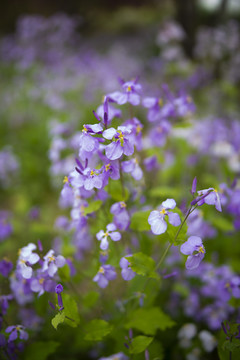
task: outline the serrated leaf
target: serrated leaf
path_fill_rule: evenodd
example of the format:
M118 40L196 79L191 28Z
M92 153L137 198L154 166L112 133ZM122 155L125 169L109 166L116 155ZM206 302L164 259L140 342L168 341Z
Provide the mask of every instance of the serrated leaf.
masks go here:
M133 230L140 231L148 231L150 230L150 226L148 222L148 218L150 214L151 210L147 211L144 211L136 212L132 215L131 220L130 228Z
M134 338L133 338L131 342L130 349L130 353L133 354L137 354L142 352L150 345L153 340L153 337L142 336L138 336Z
M66 294L62 294L63 302L65 317L65 322L72 327L77 327L80 321L80 317L78 311L77 303L76 302L73 298Z
M24 359L27 360L46 360L50 354L53 354L58 346L59 346L59 343L54 341L46 341L42 342L38 341L28 345L26 349Z
M155 335L155 334L158 329L161 330L165 330L166 328L170 328L175 325L175 323L168 315L164 313L157 307L154 307L150 308L141 308L134 311L131 315L131 317L125 326L126 328L131 329L129 328L134 328L142 332L147 335Z
M86 334L84 337L85 340L95 341L99 341L100 340L107 335L112 331L112 327L110 324L103 320L99 319L94 319L96 320L93 320L85 326L85 330Z
M101 205L102 205L102 201L101 200L98 200L90 202L86 208L84 210L84 216L85 216L91 213L95 212L100 209Z
M54 318L53 318L51 322L54 328L57 330L57 328L59 324L64 322L65 318L65 313L66 312L62 311L58 313L57 313Z
M138 274L152 278L154 278L158 279L159 277L157 273L155 271L156 265L154 260L150 257L140 252L139 252L125 258L129 261L131 269Z

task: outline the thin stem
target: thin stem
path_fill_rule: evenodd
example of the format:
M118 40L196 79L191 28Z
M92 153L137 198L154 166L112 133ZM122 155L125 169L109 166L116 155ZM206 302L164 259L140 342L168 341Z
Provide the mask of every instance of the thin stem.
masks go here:
M123 177L121 163L119 159L119 163L120 179L122 191L122 197L124 201L125 198L125 194L124 181Z

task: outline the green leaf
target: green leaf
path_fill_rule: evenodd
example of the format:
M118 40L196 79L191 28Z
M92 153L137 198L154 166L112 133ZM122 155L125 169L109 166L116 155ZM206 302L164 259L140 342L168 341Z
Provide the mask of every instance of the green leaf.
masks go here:
M148 218L150 214L151 210L147 211L142 211L136 212L132 215L131 219L131 223L130 227L132 230L141 231L148 231L150 230L150 226L148 222Z
M224 232L228 232L233 230L234 229L233 224L233 222L218 214L218 216L214 215L214 216L209 215L208 218L208 219L214 227L215 227L219 230Z
M131 315L131 317L125 326L127 329L134 328L142 332L147 335L155 335L155 334L158 329L161 330L165 330L166 328L170 328L175 325L175 323L168 315L164 313L157 307L154 307L150 308L140 308L134 311Z
M71 276L70 278L70 269L68 265L66 263L62 268L58 268L58 275L59 275L62 282L66 282L70 280Z
M84 209L84 216L85 216L91 213L95 212L100 209L101 205L102 205L102 201L101 200L98 200L90 202L88 206Z
M84 307L89 308L93 307L99 298L100 294L99 293L94 291L90 291L89 293L85 295L83 299L83 303Z
M64 294L62 295L63 299L63 303L65 316L65 322L72 327L77 327L80 321L80 317L78 311L77 303L76 302L73 298L66 294ZM68 317L69 319L66 318ZM71 319L73 320L70 320Z
M46 360L50 354L53 354L56 350L56 349L59 345L59 343L54 341L46 341L42 342L38 341L28 345L26 349L24 359L27 360Z
M153 340L153 337L139 336L138 336L134 338L133 339L130 346L130 353L133 354L137 354L143 352L150 344Z
M237 343L235 340L235 342L233 341L231 342L227 340L227 342L226 340L223 344L223 350L227 350L232 352L239 351L240 349L240 344L238 339Z
M169 198L173 198L178 199L181 195L182 191L180 189L173 186L172 187L168 186L160 186L162 187L158 187L151 189L150 188L149 194L151 197L156 198L162 198L164 199Z
M62 311L58 313L57 313L54 318L53 318L51 322L54 328L57 330L57 328L59 324L64 322L65 318L65 313L66 312Z
M230 302L228 302L230 306L232 306L237 309L240 308L240 300L239 298L235 298L233 297L228 301Z
M85 330L86 334L84 337L85 340L95 341L99 341L100 340L107 335L112 331L112 327L110 324L103 320L99 319L95 319L93 320L85 326Z
M127 201L129 197L129 193L128 189L124 188L124 194L123 196L122 189L122 185L120 180L117 180L119 181L109 179L109 183L108 190L107 190L109 194L112 198L113 200L118 201Z
M159 277L155 270L156 267L155 262L152 258L140 252L127 257L125 258L129 261L131 269L138 274L152 278L154 278L158 279Z

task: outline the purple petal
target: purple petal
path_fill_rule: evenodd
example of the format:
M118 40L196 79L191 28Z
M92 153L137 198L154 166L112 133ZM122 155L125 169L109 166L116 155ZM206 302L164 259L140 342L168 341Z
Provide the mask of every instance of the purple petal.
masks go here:
M10 335L8 341L9 342L16 340L18 336L17 330L15 328Z
M50 263L49 267L48 268L48 273L50 277L53 277L54 275L57 271L57 267L54 263Z
M204 254L200 253L199 254L193 255L188 256L187 260L185 264L186 269L191 270L196 269L198 267L204 256Z
M87 134L83 134L83 136L81 138L80 144L85 151L90 152L94 150L96 141L92 136Z
M130 269L122 269L121 274L124 280L129 281L135 277L136 273L133 272L132 269L128 268Z
M96 234L97 240L101 241L100 240L102 239L104 235L105 234L103 230L101 230Z
M20 336L19 334L20 339L25 340L29 339L28 338L28 333L27 332L23 330L19 330Z
M32 253L28 259L28 262L31 264L36 264L39 260L40 258L38 254L33 253L33 255Z
M169 223L173 225L174 226L179 226L181 224L181 220L178 214L177 213L173 213L169 212L168 216L169 220Z
M111 139L116 135L117 131L117 130L113 128L108 128L110 129L105 130L102 135L103 135L104 138L109 140L113 140Z
M105 277L104 275L100 274L98 281L98 283L99 287L103 288L107 287L108 283L108 281Z
M159 212L160 211L155 210L151 212L148 218L148 223L151 225L157 221L162 218L162 217Z
M58 255L56 258L55 262L57 267L63 267L65 265L66 261L64 257L62 255Z
M151 97L147 97L143 99L143 103L142 101L144 107L149 108L153 107L156 103L156 98Z
M121 234L119 232L115 231L109 234L110 238L114 241L119 241L121 238Z
M180 249L181 253L185 254L186 255L190 255L195 251L197 247L202 246L202 239L200 237L192 236L183 244L182 244Z
M7 333L11 332L11 330L12 332L14 328L15 330L15 326L8 326L5 331Z
M162 203L163 207L169 209L174 209L176 205L176 203L174 199L168 199L163 202Z
M30 279L32 277L32 273L33 271L31 267L27 266L24 264L25 265L21 267L22 272L21 270L21 272L22 276L26 279Z
M112 142L112 143L106 146L105 151L107 158L111 160L115 160L121 157L121 156L123 152L123 148L120 143L120 141L115 141L117 142Z
M129 140L125 139L124 141L123 148L123 153L127 156L129 156L133 154L134 152L134 146Z
M104 236L101 241L100 248L100 249L105 250L107 250L109 245L107 238L107 236Z
M117 228L115 224L111 223L109 224L108 224L106 228L108 232L109 231L115 231Z
M167 228L167 224L164 220L163 218L159 218L159 219L152 223L151 225L151 229L154 234L157 235L163 234L166 230Z

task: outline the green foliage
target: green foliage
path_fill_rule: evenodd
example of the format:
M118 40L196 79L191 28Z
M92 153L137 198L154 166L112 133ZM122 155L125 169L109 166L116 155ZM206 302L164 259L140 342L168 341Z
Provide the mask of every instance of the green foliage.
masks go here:
M130 346L130 350L129 350L131 354L137 354L142 352L150 345L153 340L153 337L142 336L138 336L134 338L133 338L131 343Z
M95 201L89 202L88 206L85 208L84 209L84 216L85 216L94 212L95 212L100 209L101 205L102 205L102 201L101 200L97 200Z
M66 294L63 294L63 301L65 317L65 323L66 323L72 327L77 327L80 321L80 316L79 316L77 304L75 300L70 296Z
M84 339L86 340L95 341L99 341L104 337L109 334L112 330L112 326L107 322L103 320L99 319L94 319L85 326L84 330L85 334Z
M175 323L168 315L164 313L157 307L154 307L150 308L140 308L134 311L125 326L127 329L134 328L138 330L147 335L155 335L155 334L158 329L161 330L165 330L166 328L170 328L175 325Z
M127 201L129 197L129 192L127 188L125 186L124 190L124 194L122 190L122 185L120 180L116 181L117 180L113 181L112 179L109 179L109 183L107 191L112 198L114 200L118 202L121 201Z
M159 277L158 275L155 271L156 266L155 262L151 257L139 252L125 258L130 262L131 269L139 275L148 276L146 277L158 279Z
M96 303L99 298L100 294L99 293L94 291L91 291L85 295L83 299L83 306L89 308L93 307Z
M49 357L48 356L54 353L59 345L59 343L54 341L39 341L33 343L28 346L24 354L25 355L24 358L26 360L45 360Z
M131 220L130 228L133 230L140 231L148 231L150 230L150 226L148 222L148 218L150 214L151 210L147 210L149 211L142 211L136 212L132 215Z
M58 325L64 322L65 318L65 313L64 311L60 311L62 312L57 313L54 318L53 318L51 322L54 328L57 330Z

